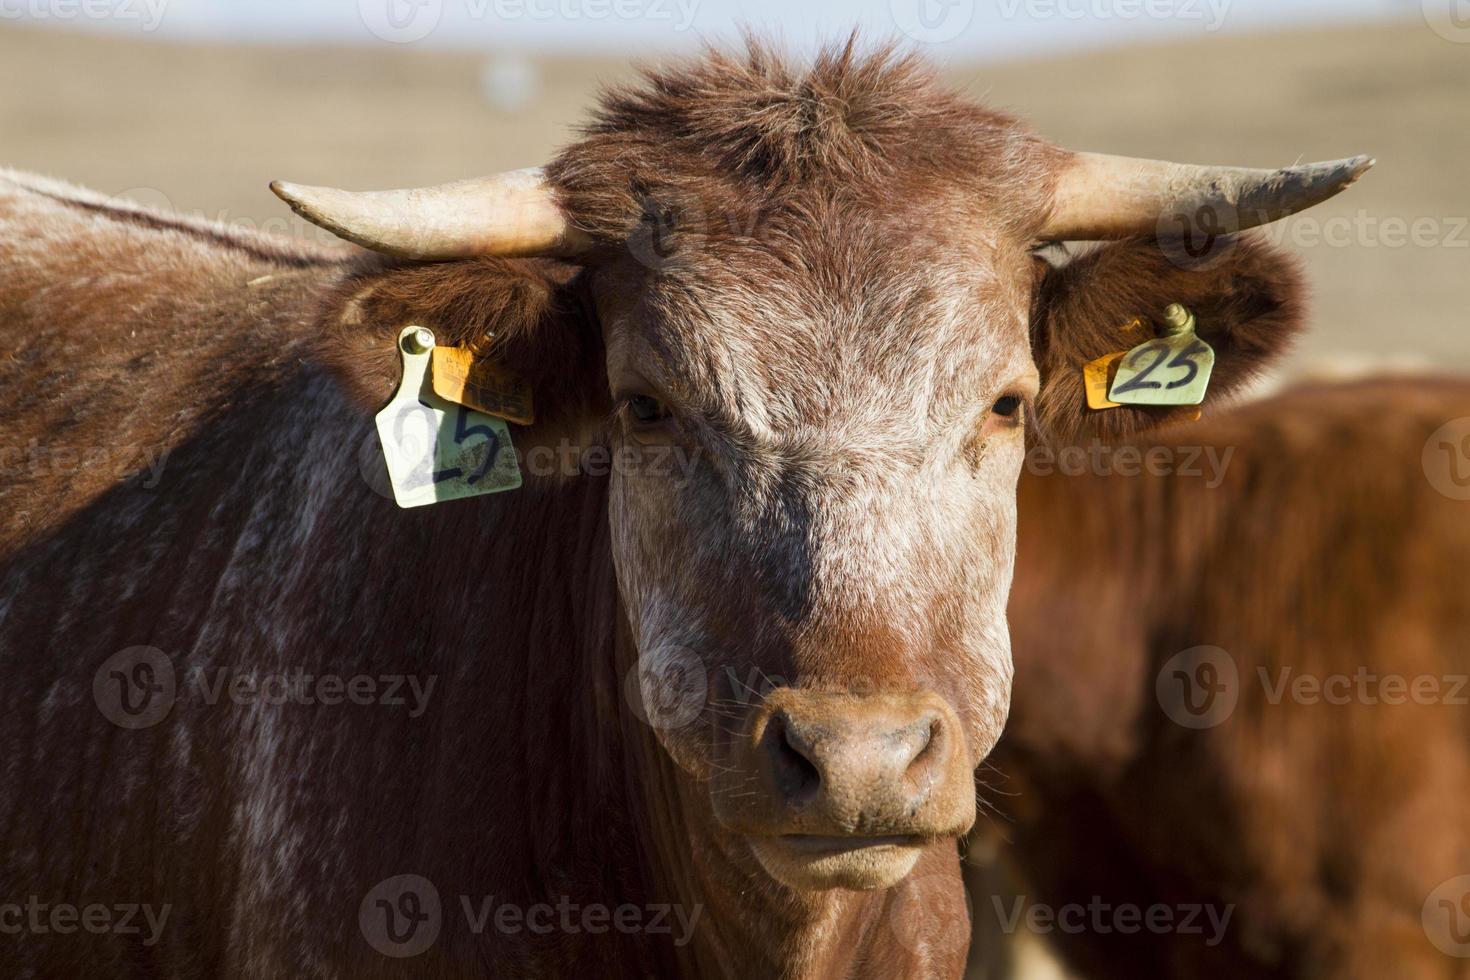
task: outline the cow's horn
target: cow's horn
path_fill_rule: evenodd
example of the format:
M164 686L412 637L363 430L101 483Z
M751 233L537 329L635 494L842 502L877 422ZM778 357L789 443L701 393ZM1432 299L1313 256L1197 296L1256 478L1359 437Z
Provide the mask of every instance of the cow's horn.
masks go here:
M303 218L363 247L396 256L424 260L442 260L480 256L572 255L585 250L591 241L568 221L540 169L528 169L434 187L377 192L355 192L274 181L270 188Z
M1353 183L1376 162L1367 156L1272 170L1202 166L1095 154L1075 153L1057 178L1051 215L1039 237L1047 241L1096 240L1204 232L1233 232L1283 218L1326 200Z

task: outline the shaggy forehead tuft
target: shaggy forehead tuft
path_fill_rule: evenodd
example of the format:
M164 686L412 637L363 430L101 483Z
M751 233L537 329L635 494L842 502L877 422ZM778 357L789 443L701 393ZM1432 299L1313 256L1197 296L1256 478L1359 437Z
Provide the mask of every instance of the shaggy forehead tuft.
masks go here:
M604 92L581 139L567 148L547 169L575 223L609 242L625 239L645 220L651 200L728 219L730 226L700 229L708 234L738 233L772 211L814 207L821 201L844 200L950 222L969 218L994 228L1024 230L1044 212L1059 151L1033 136L1017 119L977 106L944 87L924 59L886 47L864 52L854 39L820 54L810 65L797 65L757 39L749 39L740 53L708 52L696 60L642 72L641 83Z

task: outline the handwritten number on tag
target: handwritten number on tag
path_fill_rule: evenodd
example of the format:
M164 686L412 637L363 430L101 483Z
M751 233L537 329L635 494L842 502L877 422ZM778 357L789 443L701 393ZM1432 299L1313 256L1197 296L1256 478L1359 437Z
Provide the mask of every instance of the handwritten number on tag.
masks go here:
M399 445L405 445L405 427L411 417L422 426L423 449L418 461L406 482L409 487L421 487L428 483L437 484L463 477L463 468L455 467L439 470L433 469L433 462L440 455L437 451L437 416L430 405L420 401L403 406L394 419L394 438ZM454 442L461 446L475 437L484 437L486 450L483 460L477 469L466 481L473 485L482 480L495 463L501 448L499 436L489 425L471 423L471 412L462 406L457 406Z
M475 473L468 478L467 483L474 484L484 477L494 463L500 452L500 441L497 433L487 425L469 424L470 418L468 410L463 406L458 406L455 433L456 444L463 445L466 440L477 435L482 436L486 439L486 451L483 462ZM461 471L455 470L453 475L458 475Z
M1155 342L1141 347L1130 357L1128 366L1136 368L1139 360L1149 354L1155 354L1154 359L1136 376L1114 389L1113 395L1123 394L1131 391L1159 389L1172 390L1188 385L1197 377L1199 370L1197 359L1207 352L1208 348L1197 339L1187 349L1178 352L1168 363L1167 370L1183 369L1187 372L1181 377L1167 383L1146 380L1164 361L1172 348L1165 342Z

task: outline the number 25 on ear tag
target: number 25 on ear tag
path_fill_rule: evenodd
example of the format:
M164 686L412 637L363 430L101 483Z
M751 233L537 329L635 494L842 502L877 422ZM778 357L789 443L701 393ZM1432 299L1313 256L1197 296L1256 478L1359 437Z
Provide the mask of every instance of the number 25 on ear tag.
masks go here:
M428 329L410 326L401 332L397 341L403 367L401 384L390 402L375 418L395 498L400 507L409 508L465 497L517 489L523 482L507 425L499 419L444 400L434 392L429 371L435 337Z
M1165 310L1165 335L1133 348L1120 360L1108 394L1109 400L1126 405L1197 405L1202 403L1207 392L1215 361L1215 351L1196 334L1194 316L1177 303Z

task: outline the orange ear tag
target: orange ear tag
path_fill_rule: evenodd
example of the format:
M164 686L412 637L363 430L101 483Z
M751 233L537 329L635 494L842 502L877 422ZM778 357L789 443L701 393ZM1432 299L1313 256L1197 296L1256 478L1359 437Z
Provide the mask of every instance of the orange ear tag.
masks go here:
M1128 352L1119 351L1104 356L1086 364L1083 369L1083 375L1088 407L1094 410L1103 410L1120 407L1121 403L1109 400L1107 396L1117 362Z
M1152 335L1151 327L1143 318L1135 318L1119 328L1120 337L1128 346L1123 349L1103 356L1087 363L1083 369L1084 382L1088 407L1094 410L1104 410L1119 407L1123 404L1108 399L1108 393L1117 369L1117 362L1137 344L1149 339Z
M478 356L466 347L434 346L432 360L432 384L434 392L445 400L521 425L530 425L535 421L531 387L525 380L488 357Z

